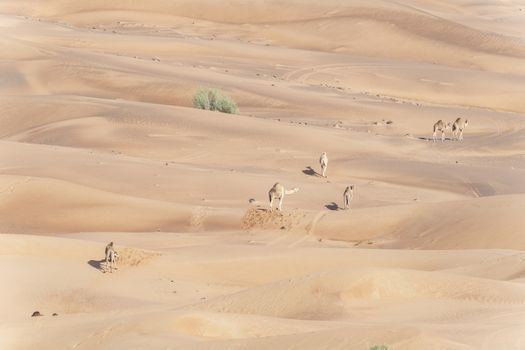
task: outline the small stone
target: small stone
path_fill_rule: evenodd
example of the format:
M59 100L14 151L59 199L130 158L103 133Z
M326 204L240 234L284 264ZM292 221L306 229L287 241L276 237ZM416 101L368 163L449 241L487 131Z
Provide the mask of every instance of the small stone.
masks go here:
M58 316L58 313L53 313L52 316Z
M31 317L35 317L44 316L38 311L34 311L31 316Z

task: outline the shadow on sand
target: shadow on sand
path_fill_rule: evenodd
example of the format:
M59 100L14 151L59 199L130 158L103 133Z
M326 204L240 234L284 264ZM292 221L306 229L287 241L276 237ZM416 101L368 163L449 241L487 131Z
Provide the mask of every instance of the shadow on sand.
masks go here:
M324 206L327 208L327 209L335 211L340 209L340 208L337 203L333 202Z
M304 170L302 170L303 173L310 176L314 176L318 177L321 175L315 171L311 166L307 166Z
M431 137L417 137L417 139L427 141L433 141L433 138ZM445 137L444 141L457 141L454 139ZM439 137L436 139L436 143L439 142L441 142L441 138Z
M101 259L103 260L90 260L89 259L88 264L94 268L99 270L102 271L104 270L103 265L103 264L105 261L105 259Z

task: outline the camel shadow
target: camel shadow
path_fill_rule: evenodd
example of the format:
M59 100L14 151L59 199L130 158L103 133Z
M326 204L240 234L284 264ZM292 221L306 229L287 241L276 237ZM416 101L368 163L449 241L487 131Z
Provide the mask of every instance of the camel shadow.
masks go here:
M101 259L103 260L90 260L89 259L88 264L94 268L99 270L102 271L104 270L103 265L103 264L105 261L105 259Z
M433 138L431 137L417 137L417 139L425 141L433 141ZM444 141L455 141L455 139L447 137L445 137ZM439 136L436 140L436 144L438 142L441 142L441 138Z
M302 170L303 173L310 176L314 176L318 177L321 175L315 171L311 166L307 166L304 170Z
M330 210L336 211L340 209L340 208L337 203L333 202L324 206L326 207L326 208Z

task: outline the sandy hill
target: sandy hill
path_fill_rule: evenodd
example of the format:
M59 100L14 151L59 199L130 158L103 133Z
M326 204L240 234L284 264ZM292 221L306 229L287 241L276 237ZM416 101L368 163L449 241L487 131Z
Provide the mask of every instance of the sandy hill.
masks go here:
M0 294L0 349L169 349L366 349L375 344L387 344L396 349L521 349L525 347L525 235L525 99L525 3L519 1L492 2L403 0L399 1L235 1L231 0L131 1L3 0L0 4L0 265L3 278ZM198 110L191 106L195 89L214 86L232 97L241 108L238 116ZM447 129L445 142L432 142L432 125L440 119L451 122L459 117L470 120L461 143ZM268 189L277 181L300 192L284 198L284 212L267 213ZM118 272L101 274L104 245L113 240L121 256ZM356 188L350 211L341 210L343 189L352 183ZM329 154L328 178L320 178L318 158L323 151ZM45 316L29 317L36 309Z

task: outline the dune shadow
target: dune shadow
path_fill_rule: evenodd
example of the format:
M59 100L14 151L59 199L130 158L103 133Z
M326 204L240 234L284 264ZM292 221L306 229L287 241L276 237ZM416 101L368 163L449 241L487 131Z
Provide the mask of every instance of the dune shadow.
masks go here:
M320 176L311 166L307 166L304 170L302 170L303 173L310 176Z
M340 208L337 203L333 202L324 206L327 208L327 209L335 211L340 209Z
M102 271L103 270L103 266L102 263L105 262L105 259L100 259L102 260L90 260L89 259L88 264L94 268Z
M471 183L471 189L474 194L479 197L493 196L497 194L497 192L490 184L486 183Z

